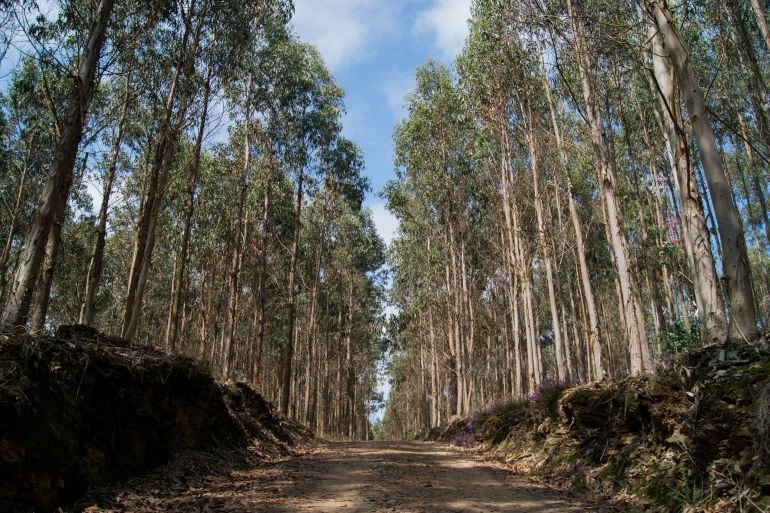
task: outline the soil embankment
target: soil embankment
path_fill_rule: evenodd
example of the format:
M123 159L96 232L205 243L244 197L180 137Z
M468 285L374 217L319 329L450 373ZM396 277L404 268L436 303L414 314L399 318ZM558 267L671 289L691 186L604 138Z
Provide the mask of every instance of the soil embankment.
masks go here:
M224 386L217 384L207 372L189 359L174 357L146 348L131 347L122 340L106 337L86 327L62 327L52 338L12 337L0 336L0 512L53 511L76 500L88 490L147 472L169 462L174 457L187 458L193 468L196 461L207 467L237 466L249 458L288 455L312 435L306 430L278 416L269 404L248 386L241 384Z
M623 501L632 506L652 511L693 513L770 511L770 348L763 344L732 344L704 348L671 360L656 376L603 382L593 385L568 388L561 386L545 387L527 401L502 401L487 406L471 418L460 420L432 434L433 438L453 444L478 448L517 471L539 477L564 490Z

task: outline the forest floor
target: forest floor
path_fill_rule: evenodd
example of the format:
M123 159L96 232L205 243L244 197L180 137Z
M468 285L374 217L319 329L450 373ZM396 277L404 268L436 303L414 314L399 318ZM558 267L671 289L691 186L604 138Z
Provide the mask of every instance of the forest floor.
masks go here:
M262 461L232 469L216 468L214 472L191 475L189 461L177 460L149 476L99 491L79 502L76 510L91 513L133 512L138 513L176 511L233 513L256 511L274 513L305 512L396 512L400 513L483 512L575 513L589 511L610 511L599 506L578 503L524 477L505 470L499 465L482 459L470 452L433 443L409 442L377 442L339 443L321 442L303 456L271 462Z

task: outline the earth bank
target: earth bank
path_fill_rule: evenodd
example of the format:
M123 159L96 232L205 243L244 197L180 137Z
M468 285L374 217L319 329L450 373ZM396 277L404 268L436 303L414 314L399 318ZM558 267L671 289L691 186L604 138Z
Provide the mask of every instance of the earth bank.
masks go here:
M461 419L431 433L430 438L465 447L474 447L516 470L542 479L561 489L580 494L598 495L652 511L668 511L693 513L770 511L770 350L766 341L758 344L728 344L704 348L672 359L654 376L575 387L545 386L525 401L500 401L487 405L471 418Z
M295 454L312 435L306 429L279 416L261 396L246 384L224 385L217 384L208 372L189 359L171 356L148 348L132 347L122 340L108 337L82 326L66 326L59 329L55 337L41 338L0 335L0 511L11 513L48 512L71 503L89 490L150 471L180 456L212 466L211 455L218 455L218 465L234 466L249 458L272 458Z

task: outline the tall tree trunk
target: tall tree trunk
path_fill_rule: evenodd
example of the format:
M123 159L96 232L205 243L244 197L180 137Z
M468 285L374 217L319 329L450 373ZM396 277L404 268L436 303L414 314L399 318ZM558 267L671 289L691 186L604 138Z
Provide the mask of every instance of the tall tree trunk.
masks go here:
M233 252L233 257L229 280L228 303L225 326L223 337L222 373L225 378L230 377L233 356L235 332L237 323L240 288L241 265L242 261L246 222L244 213L250 179L251 153L251 140L250 136L251 112L250 100L252 83L252 76L248 75L245 102L244 146L243 167L238 177L239 188L238 209L236 215L236 226L234 231Z
M702 337L705 341L712 342L723 341L727 336L727 324L712 252L709 233L702 207L696 179L691 164L689 148L679 113L675 86L669 65L666 61L661 37L654 26L650 24L648 36L652 44L653 69L655 82L654 89L659 100L662 122L661 130L666 142L680 204L684 241L698 308L703 328Z
M465 395L466 383L464 345L463 316L460 297L461 293L458 276L459 260L457 256L457 243L454 230L454 221L450 216L450 209L447 207L447 231L447 240L446 244L450 259L449 269L450 273L450 283L449 287L451 302L450 308L451 312L452 325L454 332L454 350L457 378L457 414L462 415L466 414Z
M430 342L431 362L431 428L437 427L441 423L440 410L439 394L438 387L439 378L438 363L438 355L436 345L436 337L432 305L429 301L428 308L429 342Z
M646 7L662 36L667 53L671 59L676 80L683 95L694 130L706 179L710 192L722 244L724 275L730 309L730 318L728 334L731 339L755 339L758 333L750 270L742 222L731 195L731 189L723 168L710 119L698 80L688 61L689 53L676 28L672 13L664 0L645 0Z
M292 377L292 361L294 349L296 312L296 286L299 239L301 227L301 214L303 197L304 163L300 163L298 167L297 192L294 210L294 230L291 251L288 281L288 304L287 337L283 348L281 372L281 411L288 415Z
M106 170L97 225L97 237L91 257L86 279L85 294L80 310L79 323L88 326L93 324L94 314L94 300L102 275L107 224L109 212L109 202L115 178L130 101L132 73L130 69L125 80L123 103L115 137L112 145L109 164Z
M352 334L354 328L353 324L354 312L354 288L353 277L350 275L348 289L347 322L345 333L346 360L347 384L347 391L349 408L347 436L352 440L356 434L355 425L355 407L356 403L355 384L355 373L353 361Z
M521 374L521 357L520 320L518 302L518 289L516 283L519 272L517 262L516 248L513 217L509 195L510 164L509 160L510 152L507 128L503 123L499 123L500 141L503 148L500 166L500 182L501 186L500 193L504 216L503 223L505 236L503 242L505 260L507 261L507 292L512 320L512 329L514 340L514 362L515 367L514 380L516 394L523 394L523 378Z
M267 279L267 258L270 232L269 231L271 192L272 186L271 182L272 176L271 170L274 162L272 157L266 168L266 173L263 194L263 206L261 228L261 236L258 285L258 302L256 315L257 317L257 334L255 344L253 369L251 379L256 386L260 383L261 370L266 324L266 318L265 314L267 290L266 291Z
M174 353L179 335L179 324L180 308L183 298L186 293L185 286L187 278L187 266L189 258L189 245L195 208L195 199L198 186L203 139L207 122L211 90L213 67L209 65L207 71L200 117L193 155L193 160L190 166L190 181L187 193L184 217L184 225L178 259L179 263L173 278L175 292L172 299L166 332L166 344L170 351Z
M36 300L34 306L30 323L30 333L35 334L41 334L44 329L50 303L50 296L54 275L56 262L61 242L61 233L64 220L60 218L55 220L49 232L45 250L45 256L41 273L37 281L35 296Z
M575 13L572 0L566 0L575 39L575 50L578 61L583 97L585 104L585 114L597 167L598 180L603 200L608 223L609 241L614 257L617 276L620 286L622 309L625 313L627 342L629 351L631 373L638 374L653 372L654 368L649 350L638 289L632 272L627 242L623 229L620 206L616 186L616 176L614 159L610 153L603 129L603 123L600 111L597 105L593 81L590 75L590 70L582 27Z
M463 308L467 321L465 332L465 348L464 374L469 374L467 369L472 368L472 363L476 330L476 322L474 305L472 287L469 283L469 279L466 262L466 247L464 239L460 245L460 258ZM464 403L466 410L466 415L470 412L471 398L474 392L474 384L473 375L470 375L466 382Z
M317 335L318 329L317 325L318 291L320 283L322 258L325 242L328 190L328 184L322 200L322 211L320 224L321 228L316 250L309 310L308 317L307 339L308 357L305 363L305 383L302 419L306 425L310 425L310 409L311 397L314 393L312 382L317 380L317 374L313 370L317 364L316 357Z
M448 392L449 398L450 416L455 415L461 415L462 400L459 361L456 322L454 307L454 290L451 276L451 264L450 259L444 257L444 278L446 290L446 299L445 297L447 321L446 325L447 335L449 363L449 388ZM450 243L448 240L448 234L445 230L444 239L445 250L449 253L450 247Z
M15 331L23 330L26 323L36 279L40 271L50 230L56 219L63 216L74 177L74 165L89 108L92 100L98 63L115 0L100 0L95 12L94 19L79 61L77 73L72 79L68 95L68 104L62 123L62 134L57 143L52 172L42 193L41 200L27 235L13 281L12 293L4 306L0 323L8 329Z
M185 27L174 72L166 99L164 115L150 168L150 175L136 233L132 263L130 270L126 294L125 307L121 337L129 340L133 338L137 329L142 306L144 291L149 273L155 241L155 230L161 206L181 129L185 122L187 108L189 104L192 82L189 78L193 71L205 15L207 3L199 15L200 19L196 27L191 27L195 16L194 10L198 0L192 0L187 13L183 15ZM186 80L179 96L179 105L174 109L177 98L177 91L183 76Z
M538 230L538 241L545 265L547 285L551 318L551 324L554 336L558 382L565 382L567 377L564 358L564 347L562 339L562 332L559 325L559 317L554 284L553 265L546 237L543 209L543 203L539 183L539 163L534 132L531 125L532 115L529 105L525 111L523 104L520 109L525 118L530 120L529 125L525 130L525 135L528 151L534 191L534 201Z
M604 376L604 370L602 364L601 343L600 339L598 318L594 293L586 258L586 251L582 225L575 201L572 181L568 167L568 156L564 146L561 130L557 118L549 81L543 64L542 68L544 77L546 97L548 102L555 139L560 161L560 168L566 182L568 205L572 226L575 233L576 249L579 271L588 318L588 330L589 338L587 342L590 354L590 379L600 381Z

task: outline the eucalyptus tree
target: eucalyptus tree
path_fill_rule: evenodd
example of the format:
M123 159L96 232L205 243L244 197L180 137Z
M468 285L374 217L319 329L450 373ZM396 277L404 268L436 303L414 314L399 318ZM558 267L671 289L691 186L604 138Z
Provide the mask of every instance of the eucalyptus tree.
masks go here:
M2 169L0 189L0 203L2 207L2 252L0 256L0 304L4 304L10 291L9 282L19 257L24 238L23 227L30 225L34 215L35 199L43 189L54 155L52 150L58 137L57 122L48 99L58 95L65 84L48 68L39 66L33 58L29 57L21 60L13 71L6 95L2 97Z
M293 217L293 234L289 250L289 265L287 281L288 312L281 367L281 410L288 413L292 378L292 362L296 335L295 326L297 311L297 270L302 222L302 210L308 177L319 165L320 150L332 144L338 135L342 103L342 92L325 66L317 50L311 46L298 42L287 34L271 43L269 61L273 66L270 72L274 80L271 85L276 96L277 111L272 113L271 129L276 131L277 156L287 172L293 175L296 186Z
M203 93L201 100L200 111L192 158L189 163L189 183L185 200L183 227L177 265L174 272L172 287L172 298L169 310L165 338L165 344L171 351L175 351L177 341L179 337L180 311L183 299L186 295L187 274L189 259L189 249L195 209L196 194L198 189L204 138L210 112L210 106L214 92L213 75L213 67L209 64L206 70Z
M565 381L570 363L568 356L569 348L560 321L555 275L557 270L548 238L546 191L541 183L554 181L547 174L551 167L544 143L550 136L545 135L543 126L546 122L545 105L540 99L551 97L538 73L537 46L525 42L527 37L517 31L518 23L514 14L497 8L494 2L476 2L474 9L474 17L465 49L458 62L462 82L479 104L478 116L483 118L489 131L494 134L501 152L515 143L514 153L524 149L534 197L533 204L537 229L538 250L546 271L546 280L558 380ZM515 192L509 189L513 177L508 174L507 165L501 165L499 170L506 237L512 249L509 253L508 267L515 269L519 259L515 256L521 245L517 231L511 228L521 214L516 200L510 206L510 199ZM527 289L531 288L529 275L518 265L520 282L523 286L524 307L529 311ZM497 64L502 60L513 65L502 68ZM510 301L516 301L515 292L509 288ZM528 329L528 345L535 348L530 336L532 330ZM530 316L525 316L525 323L529 323ZM502 161L515 158L512 154Z
M24 246L14 275L12 292L3 308L1 322L7 329L18 330L23 329L26 323L36 279L42 266L46 247L53 225L63 216L74 177L74 165L93 95L102 51L114 5L114 0L100 0L85 21L77 18L74 7L62 11L62 25L65 31L71 34L73 43L66 57L66 65L60 72L67 78L69 85L61 111L60 130L50 176L42 193L36 213L25 238Z
M105 166L101 201L96 229L96 241L93 248L86 277L84 297L80 308L79 323L89 326L93 324L95 315L94 304L96 293L102 277L110 200L116 179L121 151L126 133L126 126L132 99L131 88L131 71L125 76L122 86L122 94L117 93L113 96L118 100L115 107L120 113L117 117L118 121L113 135L108 160L105 161Z
M131 338L136 331L154 247L157 221L181 133L189 122L188 111L200 77L195 67L203 55L213 55L218 70L224 70L237 63L243 53L260 35L264 20L274 16L285 17L288 9L283 2L267 0L254 0L246 4L229 0L190 0L177 2L170 23L160 28L159 41L170 40L171 48L157 48L151 54L157 52L164 56L171 69L155 79L158 83L146 82L154 89L150 91L150 108L158 114L156 132L152 135L153 143L148 155L148 174L136 233L134 255L128 282L122 330L122 337Z
M338 421L336 427L339 434L352 438L363 438L367 415L364 406L375 385L375 379L362 380L361 376L374 373L374 362L382 356L382 348L380 344L382 284L376 277L376 272L384 263L384 244L379 236L369 211L351 207L344 195L338 195L339 209L330 229L334 236L330 242L330 254L329 271L337 275L338 314L343 322L340 326L340 350L337 355L340 370L337 374L338 399L336 404Z
M390 182L385 189L389 209L399 220L399 237L393 241L390 250L389 265L393 274L393 284L390 292L391 302L399 308L400 314L389 328L391 338L394 342L393 353L408 353L411 340L427 341L429 385L423 392L428 394L428 427L438 426L442 419L448 417L450 408L456 408L455 404L446 407L442 402L444 395L438 392L446 382L447 373L454 371L446 365L445 338L440 336L443 326L439 318L443 309L439 292L443 272L441 258L436 238L438 234L438 222L426 197L417 193L418 188L415 182L402 176L398 182ZM447 401L457 402L453 394L446 394Z
M727 334L727 327L723 303L710 242L710 238L691 157L691 149L678 105L679 92L676 88L660 35L654 25L650 24L648 36L651 45L652 67L651 88L660 102L656 113L660 122L679 197L684 241L694 286L696 300L704 331L703 335L706 340L715 341L723 340Z
M429 315L440 312L444 315L445 336L449 374L450 414L469 412L472 380L468 372L477 334L475 291L471 272L472 226L479 207L475 193L477 176L472 165L472 120L465 115L464 97L449 70L440 64L429 62L416 72L417 86L409 101L409 117L398 127L395 133L397 178L387 189L389 204L402 222L413 222L422 233L412 241L432 245L418 251L440 251L442 272L434 276L429 285L436 292L438 303L430 306ZM403 248L411 252L417 248Z
M729 338L751 338L763 321L752 309L756 298L765 310L767 256L761 226L767 228L765 115L767 69L762 28L764 9L755 2L688 2L675 6L662 0L639 0L609 3L598 0L477 0L473 3L469 37L456 63L459 81L455 82L451 71L430 73L431 64L419 69L406 120L396 127L396 179L386 187L388 206L400 221L400 234L392 246L393 300L401 310L388 332L394 343L393 389L384 424L401 435L427 430L447 415L501 396L522 396L547 379L599 380L604 377L653 372L656 353L678 350L670 344L677 326L689 326L686 344L719 342ZM456 340L469 341L480 340L462 355L474 374L462 387ZM440 94L425 95L426 85L442 83L460 99L456 104ZM470 239L463 237L462 216L473 219ZM709 84L708 91L699 90L698 77ZM464 163L472 172L453 175ZM472 248L463 264L463 243Z
M329 248L332 223L347 210L355 212L360 211L364 196L369 187L368 180L361 176L363 161L361 150L351 141L340 136L333 146L322 150L321 187L310 206L312 213L306 216L310 222L305 224L305 229L314 232L305 237L308 246L307 253L309 281L310 296L308 300L305 344L306 354L304 374L304 400L301 407L296 410L303 412L298 416L309 425L317 425L318 395L321 377L316 371L320 349L320 333L319 318L322 313L320 303L322 281L330 254Z
M679 87L690 118L714 209L720 237L726 287L730 311L729 336L736 339L752 339L757 336L758 330L748 257L742 221L731 193L731 187L723 168L722 159L717 146L712 123L697 76L689 62L689 50L679 31L672 11L665 0L644 1L645 12L660 33L667 55L671 60L673 75Z

